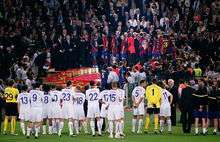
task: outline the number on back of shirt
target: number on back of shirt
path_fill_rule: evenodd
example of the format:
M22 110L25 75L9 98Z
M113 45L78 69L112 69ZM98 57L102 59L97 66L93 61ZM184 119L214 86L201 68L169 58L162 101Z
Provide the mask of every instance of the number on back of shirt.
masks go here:
M96 93L90 93L89 95L90 101L94 101L98 100L98 94Z
M70 99L71 95L68 93L63 93L63 100L66 101L70 101Z
M22 104L27 104L28 102L28 97L21 97L20 99Z

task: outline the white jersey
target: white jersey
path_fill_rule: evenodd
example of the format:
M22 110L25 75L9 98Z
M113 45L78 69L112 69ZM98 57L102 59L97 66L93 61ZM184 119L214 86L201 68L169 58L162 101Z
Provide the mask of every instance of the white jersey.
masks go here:
M99 95L100 99L100 101L101 99L103 103L107 105L109 100L109 90L102 90L104 91L100 92L100 97Z
M169 98L169 96L173 95L168 91L165 89L163 89L162 92L161 103L161 107L170 107Z
M30 93L30 101L32 109L33 107L42 108L43 106L43 100L44 92L39 90L32 90L28 93Z
M100 92L101 91L97 88L94 88L86 90L86 99L88 102L88 106L93 105L98 105L99 104L99 100L100 96L99 98Z
M123 99L123 95L121 91L119 89L115 90L111 89L113 90L109 90L109 106L111 110L111 107L117 107L121 106Z
M50 93L52 101L52 106L55 107L60 107L61 99L62 101L62 96L60 95L62 95L61 91L55 90L51 91L50 92Z
M140 99L145 97L145 89L143 87L139 86L137 86L137 88L136 86L132 92L132 97L133 97L135 102L137 103ZM139 106L144 107L144 99L140 102Z
M46 92L45 92L43 96L43 108L50 108L51 107L52 99L50 93Z
M20 105L20 110L23 110L31 108L30 107L30 94L28 93L20 93L17 98L17 103L21 104Z
M74 96L73 95L74 102L74 106L77 107L83 107L84 106L85 98L85 94L80 92L76 92Z
M125 95L125 90L121 89L119 89L117 90L121 93L120 94L122 101L121 100L120 105L123 109L124 105Z
M61 93L62 91L62 102L63 106L68 105L72 105L73 104L73 100L74 92L72 89L65 88L67 89L62 89Z

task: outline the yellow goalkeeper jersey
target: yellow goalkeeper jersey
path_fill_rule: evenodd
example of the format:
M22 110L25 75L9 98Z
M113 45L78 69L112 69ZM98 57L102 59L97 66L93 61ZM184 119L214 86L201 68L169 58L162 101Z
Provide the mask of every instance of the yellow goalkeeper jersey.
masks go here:
M147 107L150 108L160 108L160 102L161 98L162 88L155 84L151 84L153 85L147 86L146 91Z
M7 87L6 89L5 87L4 95L6 99L6 103L16 103L17 101L17 97L19 93L18 89L11 87Z

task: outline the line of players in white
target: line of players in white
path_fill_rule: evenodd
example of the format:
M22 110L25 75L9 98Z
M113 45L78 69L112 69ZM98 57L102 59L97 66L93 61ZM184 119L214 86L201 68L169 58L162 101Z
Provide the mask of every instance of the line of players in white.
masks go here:
M102 127L104 119L107 119L108 121L107 129L109 133L109 138L113 138L115 133L115 138L122 138L124 135L124 109L123 105L125 97L125 91L118 88L116 82L111 84L111 90L105 90L101 91L94 85L96 84L91 84L91 89L86 90L85 94L80 91L77 87L73 91L72 87L71 82L68 82L66 88L59 91L54 87L47 93L43 92L40 88L40 84L35 84L34 89L27 92L26 88L19 94L17 99L19 112L20 126L23 133L25 135L29 138L32 131L34 130L35 139L36 137L37 139L42 125L42 134L47 134L46 123L44 122L49 122L48 127L48 134L53 134L55 133L61 136L64 125L64 122L68 122L69 134L71 136L78 135L82 127L84 129L84 133L88 133L87 126L87 121L90 125L92 136L95 136L95 118L97 121L98 135L101 136L102 134ZM134 117L132 121L132 132L135 132L135 127L138 119L138 128L137 132L141 133L143 122L143 117L145 113L145 107L144 103L145 93L144 85L136 87L133 91L132 98L134 106L133 113ZM163 109L162 109L164 116L170 116L170 107L168 99L162 97L162 101L165 105ZM85 118L84 109L84 103L86 99L88 102L88 108L87 115ZM99 104L101 101L101 111L99 108Z

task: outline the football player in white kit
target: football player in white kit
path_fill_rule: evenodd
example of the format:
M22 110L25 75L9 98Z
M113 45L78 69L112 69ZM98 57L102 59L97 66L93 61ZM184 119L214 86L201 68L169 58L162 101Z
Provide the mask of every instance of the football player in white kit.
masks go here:
M30 95L30 123L27 129L27 138L31 137L30 136L30 132L33 127L34 127L35 131L35 138L36 140L38 138L38 134L40 130L41 123L43 118L42 119L43 107L43 97L44 93L45 92L41 91L41 85L39 83L35 83L33 86L34 89L29 91Z
M112 82L111 85L112 89L110 90L109 91L108 111L108 115L109 127L109 131L110 133L109 138L113 138L113 133L114 121L115 123L115 138L121 138L120 133L121 133L122 125L121 126L122 113L120 107L121 109L121 102L123 102L123 95L121 91L118 88L117 82Z
M73 123L72 119L73 113L73 101L74 91L72 89L72 83L71 81L67 81L67 87L61 91L62 93L62 116L63 118L61 120L59 129L58 136L61 136L62 131L64 124L64 119L68 120L69 134L70 136L74 136L73 133Z
M164 126L165 118L168 125L168 131L170 134L172 130L171 129L171 118L170 120L171 112L171 108L170 104L171 104L173 100L173 96L170 92L165 89L165 85L163 84L160 86L163 88L161 98L160 114L160 132L162 133L164 129Z
M29 98L30 96L28 92L27 93L28 87L27 85L23 85L22 88L21 92L18 96L17 99L18 109L20 122L20 126L23 134L24 134L25 136L26 132L25 122L28 122L30 117L30 98Z
M138 121L138 126L137 133L141 133L141 129L143 124L143 119L145 112L144 100L145 94L146 82L145 80L141 80L140 83L140 85L134 88L134 90L132 92L133 109L133 113L132 126L132 132L135 133L136 133L136 125Z
M43 87L44 94L43 99L43 124L42 129L43 127L43 133L41 134L45 135L47 134L46 129L47 123L48 121L48 134L50 134L51 136L52 132L52 113L51 108L52 100L51 96L49 92L50 90L50 86L46 84L44 84Z
M119 108L121 113L120 114L121 118L120 121L120 128L119 126L120 130L119 128L120 134L120 136L123 137L125 136L124 131L124 106L125 94L125 90L118 88L119 93L120 91L120 96L122 97L122 101L118 103L120 103L120 108Z
M52 99L52 103L50 109L51 107L52 119L53 133L58 133L60 125L60 120L62 117L61 102L62 93L61 92L58 88L56 91L56 87L55 85L51 85L51 89L50 94Z
M101 106L100 118L101 128L103 127L103 123L105 118L107 118L107 113L108 109L107 109L109 98L109 90L103 90L102 92L101 90L100 97L100 101L102 105Z
M84 132L87 133L88 133L87 128L87 126L85 116L84 109L85 95L86 94L82 93L79 86L76 86L75 91L75 93L73 97L74 101L73 108L74 110L73 114L73 118L75 129L77 136L79 133L79 125L81 121L81 125L82 124L84 128Z
M100 137L101 135L101 128L100 117L99 100L100 96L99 98L100 91L96 86L94 81L91 81L90 83L91 89L86 90L86 99L88 102L88 109L87 116L89 123L90 121L90 126L92 131L92 135L95 136L95 119L97 120L98 134Z

